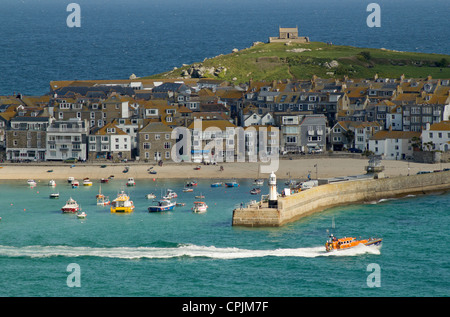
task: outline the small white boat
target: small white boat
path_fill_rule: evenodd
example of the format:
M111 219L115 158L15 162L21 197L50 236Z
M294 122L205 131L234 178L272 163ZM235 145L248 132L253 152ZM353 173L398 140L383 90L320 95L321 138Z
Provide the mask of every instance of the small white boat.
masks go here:
M193 192L193 188L185 188L184 187L183 192Z
M78 188L79 184L80 183L76 180L73 180L71 183L72 188Z
M83 219L87 217L85 216L87 216L85 212L81 212L77 213L77 218Z
M213 183L209 186L214 187L222 187L223 183L221 182L215 182L217 183Z
M32 187L36 186L36 182L32 179L28 179L30 180L27 180L28 185L31 187Z
M97 203L97 205L103 206L110 205L110 202L109 197L102 194L101 190L101 186L100 184L99 190L99 194L96 195Z
M156 194L155 196L152 192L151 194L147 194L146 197L148 199L152 199L156 198Z
M262 179L255 179L253 183L254 185L261 186L264 184L264 180Z
M134 180L134 178L130 177L129 177L126 185L129 186L135 186L136 184Z
M165 196L163 198L167 200L174 199L172 198L177 198L177 194L173 191L174 190L168 189Z
M48 185L52 187L55 187L56 186L56 182L54 180L50 180Z
M49 195L49 198L52 199L58 199L59 197L59 193L53 193Z
M75 179L74 178L74 177L68 177L68 180L67 180L70 185Z
M194 206L192 207L192 211L196 213L202 213L206 212L208 207L205 202L197 201L198 202L194 202Z

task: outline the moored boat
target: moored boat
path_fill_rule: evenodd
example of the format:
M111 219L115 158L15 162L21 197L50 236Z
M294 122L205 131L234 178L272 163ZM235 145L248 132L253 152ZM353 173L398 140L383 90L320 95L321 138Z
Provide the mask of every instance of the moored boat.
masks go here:
M68 177L68 180L67 180L70 185L75 179L74 178L74 177Z
M135 207L129 196L123 191L121 191L116 198L112 201L111 206L111 213L128 213L133 212Z
M325 248L327 252L343 250L355 247L358 245L363 244L367 246L376 246L380 247L382 243L382 238L374 238L362 239L358 240L353 237L345 237L339 239L330 234L329 240L325 244Z
M236 181L232 181L230 182L226 182L225 185L227 187L239 187L239 185Z
M169 189L168 189L165 196L162 197L166 200L168 200L173 199L178 197L176 193L173 190Z
M48 185L52 187L55 187L56 185L56 184L55 180L50 180Z
M194 201L194 206L192 207L192 211L196 213L202 213L206 212L208 207L205 202L200 201L196 201L195 203Z
M103 183L108 183L109 182L109 178L101 178L100 182Z
M145 196L147 199L152 199L156 198L156 195L152 193L148 194Z
M97 205L104 206L109 205L110 203L109 197L102 194L101 190L101 186L100 184L99 190L99 194L96 195L97 203Z
M60 195L58 194L60 193L51 193L49 196L50 199L58 199Z
M197 181L191 181L186 183L186 187L190 187L197 186L198 185Z
M83 181L83 186L91 186L93 185L92 181L88 178L84 178Z
M84 212L78 212L77 214L77 218L83 219L86 218L87 214Z
M67 201L66 203L61 209L63 213L74 213L79 211L80 209L80 208L77 202L71 197Z
M173 210L176 204L177 203L166 199L165 199L158 201L156 205L148 207L148 211L151 212L157 212L168 211Z
M254 185L261 186L264 184L264 180L262 179L255 179L253 183Z
M213 183L209 186L214 187L222 187L223 183L221 182L215 182L217 183Z
M71 183L72 188L78 188L79 184L80 183L76 180L73 180Z
M184 187L183 192L193 192L193 189L191 188L185 188Z
M136 184L133 177L129 177L126 184L128 186L135 186Z
M255 195L259 194L261 193L261 189L259 188L253 188L250 192L250 194Z
M36 182L32 179L28 179L30 180L27 180L27 184L31 187L32 187L36 186Z

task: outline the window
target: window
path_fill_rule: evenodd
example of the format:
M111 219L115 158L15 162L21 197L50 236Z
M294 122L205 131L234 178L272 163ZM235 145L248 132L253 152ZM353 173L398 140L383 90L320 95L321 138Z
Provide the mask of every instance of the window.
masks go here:
M155 140L160 140L160 134L155 134Z
M170 139L170 134L165 134L165 139L168 140Z
M146 149L150 149L151 147L151 143L145 142L143 144L143 148Z
M297 137L295 136L286 136L286 143L296 143L297 141Z
M149 140L149 134L145 134L144 136L145 140Z
M170 151L166 151L165 154L165 158L168 159L170 158Z

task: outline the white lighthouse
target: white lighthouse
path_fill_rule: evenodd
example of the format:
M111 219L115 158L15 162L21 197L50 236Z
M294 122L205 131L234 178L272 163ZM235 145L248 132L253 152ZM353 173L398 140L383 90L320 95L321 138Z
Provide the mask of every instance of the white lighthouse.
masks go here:
M268 183L269 187L269 198L268 202L269 208L277 208L277 195L276 180L276 176L274 172L273 171L270 175Z

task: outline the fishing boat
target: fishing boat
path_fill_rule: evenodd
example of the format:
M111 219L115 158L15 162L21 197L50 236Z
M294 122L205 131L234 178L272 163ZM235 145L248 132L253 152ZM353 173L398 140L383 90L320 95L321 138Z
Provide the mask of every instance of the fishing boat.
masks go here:
M100 195L102 196L97 197L97 205L102 206L106 206L111 204L111 203L108 196Z
M55 180L50 180L48 184L49 186L54 187L56 186L56 184Z
M217 183L213 183L209 186L214 187L222 187L223 183L221 182L215 182Z
M353 237L346 237L338 239L331 234L329 238L325 244L325 248L327 252L343 250L355 247L358 245L363 244L367 246L381 246L382 242L382 238L371 238L358 240Z
M176 193L173 190L169 189L168 189L165 196L163 196L163 199L168 200L173 199L178 197Z
M205 202L197 201L198 202L194 202L194 206L192 207L192 211L196 213L202 213L206 212L208 207Z
M59 199L59 195L60 197L59 193L51 193L49 196L50 199Z
M225 185L227 187L239 187L239 185L236 181L232 181L230 182L226 182Z
M193 189L191 188L185 188L184 187L183 192L193 192Z
M136 184L133 177L129 177L126 184L128 186L135 186Z
M74 177L68 177L68 180L67 180L70 185L75 179L74 178Z
M261 193L261 189L259 188L253 188L250 192L250 194L255 195L259 194Z
M177 203L166 199L165 199L158 201L156 205L148 207L148 211L151 212L157 212L168 211L173 210L176 204Z
M83 181L83 186L92 186L93 183L92 182L89 178L84 178Z
M111 213L128 213L133 212L135 207L129 196L123 191L121 191L122 192L119 192L117 198L112 201L111 206Z
M146 197L148 199L152 199L156 198L156 194L155 196L152 192L151 194L147 194Z
M74 213L79 211L80 209L80 208L77 202L71 197L67 201L66 203L61 209L63 213Z
M253 185L262 186L264 184L264 180L262 179L255 179L253 183Z
M191 181L186 183L186 187L191 187L196 186L199 184L195 181Z
M27 184L31 187L32 187L36 186L36 182L32 179L28 179L30 180L27 180Z
M103 206L110 205L110 202L109 197L102 194L101 189L101 185L99 188L99 194L96 195L97 203L97 205Z
M71 183L72 188L78 188L79 184L80 183L76 180L73 180Z
M77 218L83 219L87 217L85 216L87 216L85 212L78 212L77 214Z

